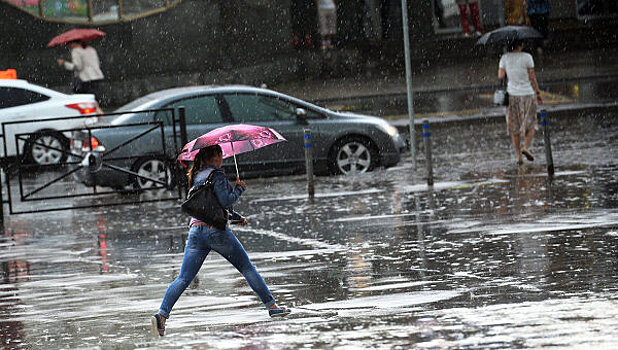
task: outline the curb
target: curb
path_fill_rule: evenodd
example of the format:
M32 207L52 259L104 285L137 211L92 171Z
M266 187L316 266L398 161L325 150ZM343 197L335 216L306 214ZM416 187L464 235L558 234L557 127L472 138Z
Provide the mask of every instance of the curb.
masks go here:
M499 122L505 122L505 111L504 107L491 107L482 110L480 113L470 114L462 114L461 111L455 111L451 114L440 116L419 118L415 118L414 123L416 129L420 130L424 120L426 120L431 124L453 123L466 122L478 122L490 120L498 121L498 117L503 119ZM542 107L553 117L561 117L572 116L574 112L578 114L601 113L614 111L618 112L618 101L613 102L580 104L571 104L549 105ZM409 119L397 119L395 120L388 120L389 123L397 128L400 133L409 133Z

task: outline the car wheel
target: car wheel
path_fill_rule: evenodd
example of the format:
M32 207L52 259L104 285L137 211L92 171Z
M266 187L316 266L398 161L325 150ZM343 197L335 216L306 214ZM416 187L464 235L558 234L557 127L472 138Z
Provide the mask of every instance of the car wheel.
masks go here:
M169 189L172 183L172 178L170 169L166 162L158 158L145 158L138 161L134 167L134 172L142 176L158 180L165 183ZM143 190L161 186L161 184L142 178L134 176L134 187L138 190Z
M31 139L26 148L26 159L31 163L42 165L60 164L66 160L69 145L65 137L56 133L49 132L45 133L35 134Z
M329 160L331 172L335 174L349 174L364 173L371 170L376 166L378 158L376 149L372 142L365 138L357 136L352 136L340 140L334 144L331 150Z

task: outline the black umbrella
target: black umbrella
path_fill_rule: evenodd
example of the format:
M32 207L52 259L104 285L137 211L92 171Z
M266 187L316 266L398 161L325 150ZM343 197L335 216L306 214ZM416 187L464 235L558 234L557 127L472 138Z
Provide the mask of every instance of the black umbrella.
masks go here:
M476 45L501 44L505 44L509 42L514 40L537 39L543 38L542 34L535 29L531 27L525 26L505 26L486 33L476 42Z

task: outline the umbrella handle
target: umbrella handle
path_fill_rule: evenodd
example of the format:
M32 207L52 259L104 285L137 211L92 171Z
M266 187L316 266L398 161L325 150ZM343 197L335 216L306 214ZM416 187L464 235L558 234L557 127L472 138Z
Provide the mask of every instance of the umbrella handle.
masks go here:
M231 146L233 154L234 162L235 162L235 166L237 174L237 179L239 179L239 174L236 158L234 149L233 144L233 142L231 142Z

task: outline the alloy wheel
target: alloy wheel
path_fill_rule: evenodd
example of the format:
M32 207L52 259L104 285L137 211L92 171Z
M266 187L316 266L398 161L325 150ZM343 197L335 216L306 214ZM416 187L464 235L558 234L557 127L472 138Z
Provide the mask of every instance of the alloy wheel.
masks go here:
M352 141L345 144L337 151L336 158L336 164L338 169L344 174L365 173L370 169L372 161L372 156L368 147L362 143L357 141Z
M141 176L146 177L144 178L139 177L136 177L136 182L138 189L147 189L155 187L161 187L161 184L152 181L145 178L150 178L156 180L163 182L169 185L171 177L171 174L168 168L164 162L158 159L148 159L139 165L136 172Z
M33 161L37 164L42 165L57 164L61 162L65 154L61 151L65 148L64 144L55 136L51 135L42 135L34 140L30 149L30 154Z

